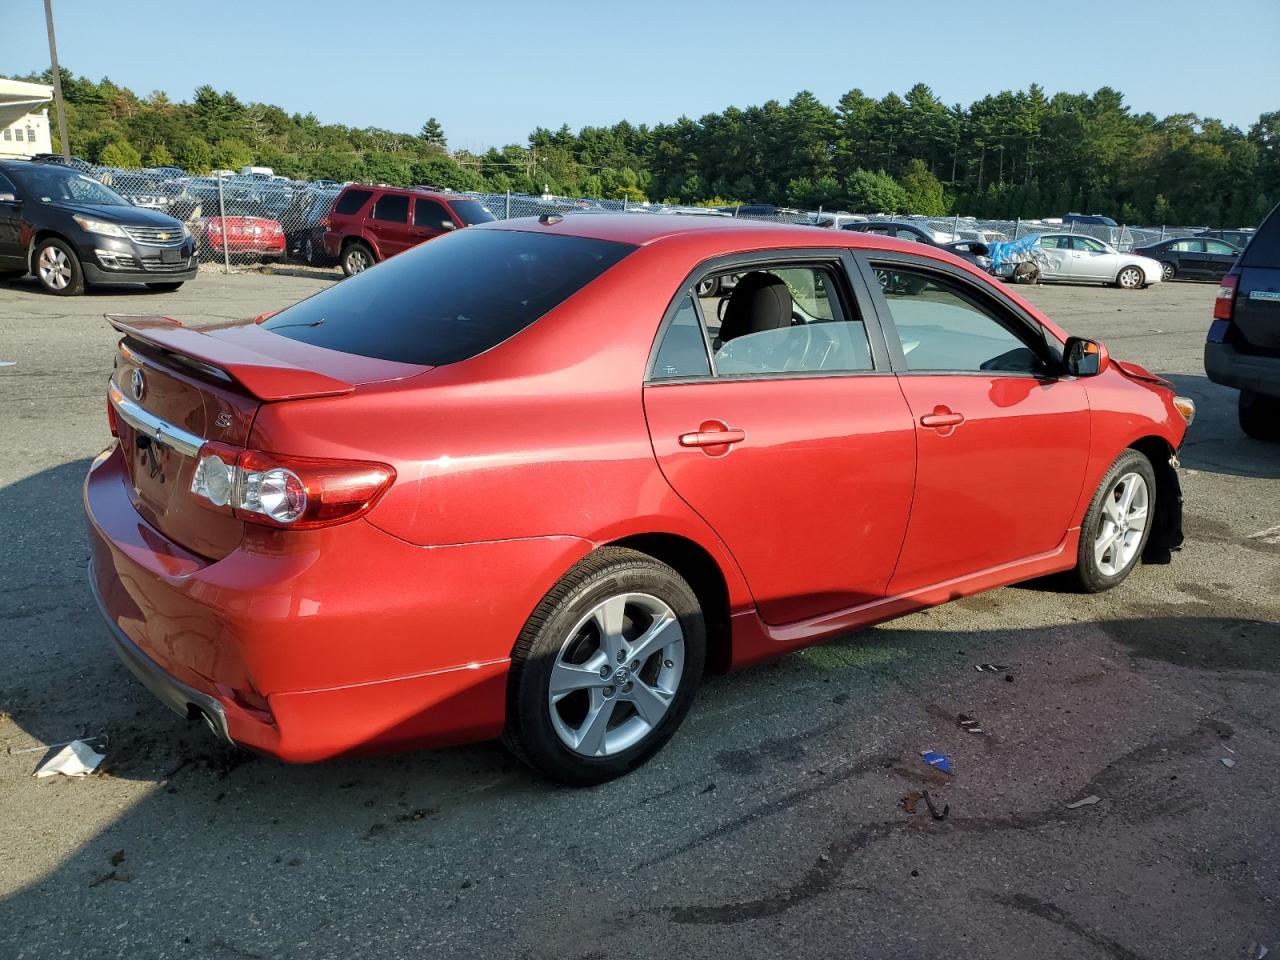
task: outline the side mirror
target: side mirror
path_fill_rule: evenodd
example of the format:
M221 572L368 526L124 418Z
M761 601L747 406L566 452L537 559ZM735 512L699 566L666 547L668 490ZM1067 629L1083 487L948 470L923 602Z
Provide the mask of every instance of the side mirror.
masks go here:
M1075 337L1071 337L1066 341L1063 358L1068 374L1077 377L1095 377L1105 371L1109 363L1109 352L1101 342Z
M451 231L456 229L456 224L451 221L446 220L441 222L441 229L444 231Z
M12 192L0 192L0 202L6 202L17 205L21 203Z

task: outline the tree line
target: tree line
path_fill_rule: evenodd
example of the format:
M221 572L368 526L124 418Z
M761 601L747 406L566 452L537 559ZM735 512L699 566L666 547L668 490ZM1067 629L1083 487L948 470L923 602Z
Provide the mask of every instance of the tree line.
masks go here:
M61 69L72 152L91 161L119 167L178 165L193 173L257 163L296 179L325 178L399 184L424 183L461 190L505 191L706 204L749 202L835 210L968 215L992 219L1033 218L1077 211L1109 215L1124 223L1254 225L1280 198L1280 110L1264 113L1247 130L1189 113L1164 116L1132 112L1117 89L1049 95L1037 85L987 96L969 105L947 105L925 84L875 99L854 88L831 106L804 90L792 98L649 126L622 121L608 127L535 128L526 142L475 152L449 150L442 126L431 117L417 134L322 123L312 114L290 114L278 106L241 102L234 94L201 85L188 102L176 103L158 90L143 98L105 78L97 82ZM16 78L49 84L51 72Z

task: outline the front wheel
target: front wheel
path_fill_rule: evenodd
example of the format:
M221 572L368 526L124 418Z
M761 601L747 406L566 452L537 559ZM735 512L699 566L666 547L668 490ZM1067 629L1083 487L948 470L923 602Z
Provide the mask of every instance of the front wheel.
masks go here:
M692 703L705 664L705 625L699 601L687 582L671 567L643 553L607 546L582 559L540 602L516 641L508 680L507 723L503 738L512 753L548 778L579 787L601 783L631 771L654 755L676 731Z
M35 268L33 272L46 291L56 295L69 296L82 294L85 286L83 273L79 259L72 247L60 239L50 238L43 241L35 250L34 259Z
M1142 270L1135 266L1129 266L1122 269L1117 276L1116 285L1123 289L1137 289L1143 286L1145 282L1145 278Z
M1244 433L1251 438L1268 441L1280 441L1280 397L1273 397L1246 390L1241 390L1238 403L1238 419Z
M1079 587L1086 592L1095 593L1111 589L1124 581L1136 565L1150 535L1152 519L1155 515L1156 486L1154 472L1149 460L1137 450L1127 449L1113 464L1104 477L1090 504L1081 528L1075 579Z
M1019 264L1015 267L1012 277L1013 282L1021 284L1034 284L1038 282L1040 278L1040 271L1038 266L1033 263L1024 262Z

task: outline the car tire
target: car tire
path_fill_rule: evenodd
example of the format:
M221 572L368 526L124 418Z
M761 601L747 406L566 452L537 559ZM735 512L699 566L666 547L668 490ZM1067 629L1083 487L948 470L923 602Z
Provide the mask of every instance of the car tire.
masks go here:
M145 284L148 289L159 292L172 292L182 287L183 281L175 282L153 282Z
M303 244L302 258L307 265L315 266L316 262L313 242L309 237Z
M370 248L361 241L351 241L343 250L341 264L344 275L349 277L362 272L375 264L376 260Z
M1130 265L1121 269L1117 275L1115 285L1123 289L1135 290L1146 286L1145 275L1142 269L1136 266Z
M671 567L641 552L605 546L578 562L539 603L515 642L508 679L507 717L503 740L513 754L547 778L567 785L588 786L614 779L642 765L668 741L686 716L701 680L706 656L705 622L699 600L687 582Z
M1077 561L1073 574L1074 582L1083 592L1096 593L1111 589L1124 581L1137 564L1149 538L1155 516L1157 490L1154 471L1149 460L1139 451L1128 449L1116 459L1103 478L1090 504L1081 527Z
M1269 396L1242 389L1239 396L1238 407L1238 419L1243 432L1251 438L1267 441L1280 441L1280 397Z
M73 296L83 294L85 287L84 275L78 256L70 245L58 238L47 238L36 247L33 254L33 272L44 289L51 294L62 296Z
M1172 262L1162 261L1161 264L1162 276L1162 280L1166 282L1174 280L1177 275L1177 268Z
M1036 264L1023 262L1017 265L1014 270L1012 275L1012 279L1015 283L1024 284L1034 284L1038 282L1040 278L1040 272L1039 268Z
M699 281L696 287L696 295L700 298L709 298L714 296L719 292L720 284L719 278L711 277Z

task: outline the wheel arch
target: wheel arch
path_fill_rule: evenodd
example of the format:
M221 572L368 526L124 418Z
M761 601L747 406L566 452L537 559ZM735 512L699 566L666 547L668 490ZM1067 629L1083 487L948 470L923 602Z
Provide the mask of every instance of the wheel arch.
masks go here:
M45 227L34 232L28 246L26 258L28 271L34 274L34 257L36 249L47 239L57 239L68 245L78 259L80 255L73 241L64 234L53 228Z
M652 557L670 566L686 580L697 596L704 613L707 632L707 673L722 673L728 671L732 658L732 638L728 583L718 563L706 549L691 539L671 533L645 533L628 536L601 545L627 548Z
M369 237L363 233L358 234L350 234L344 237L339 249L339 258L345 255L346 250L351 246L357 244L362 246L369 250L373 257L375 262L380 262L383 258L377 244Z
M1143 454L1151 464L1156 481L1156 511L1152 524L1152 530L1142 557L1145 563L1169 563L1171 551L1179 548L1183 542L1182 521L1182 495L1180 482L1174 464L1175 452L1167 439L1157 435L1146 435L1129 444L1129 448Z

